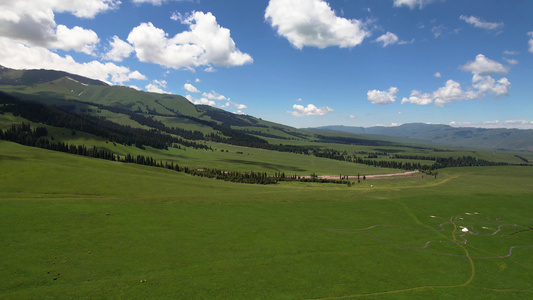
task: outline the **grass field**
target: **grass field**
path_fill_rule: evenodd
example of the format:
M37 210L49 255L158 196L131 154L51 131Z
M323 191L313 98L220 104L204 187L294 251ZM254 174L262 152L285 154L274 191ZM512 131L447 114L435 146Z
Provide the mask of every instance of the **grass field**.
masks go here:
M533 167L491 167L442 169L436 178L419 174L400 178L368 179L352 186L327 184L287 183L266 186L239 184L195 177L163 169L105 161L26 147L0 140L0 255L0 299L45 298L115 298L240 299L352 299L356 298L455 299L531 299L533 295L533 217L531 213Z

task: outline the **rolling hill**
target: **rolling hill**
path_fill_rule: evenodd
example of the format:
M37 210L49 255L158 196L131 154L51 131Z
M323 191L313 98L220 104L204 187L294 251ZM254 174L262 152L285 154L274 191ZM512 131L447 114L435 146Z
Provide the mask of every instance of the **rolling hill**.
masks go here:
M16 70L0 67L0 138L25 145L99 158L175 169L185 172L231 180L242 177L242 172L270 172L270 176L281 176L281 173L298 171L292 178L317 173L326 174L359 174L396 173L395 169L428 171L447 167L468 166L519 165L528 164L532 158L529 154L520 156L513 153L490 153L451 148L452 143L443 143L447 147L415 143L422 139L431 140L435 133L453 129L444 126L432 127L414 125L395 128L397 138L392 139L386 135L368 136L385 133L380 129L361 129L354 133L325 129L303 130L245 115L237 115L218 108L202 105L195 105L182 96L144 92L122 86L110 86L102 82L58 71L42 70ZM452 141L469 138L484 139L477 133L466 131L449 133ZM267 175L261 174L260 182L264 182ZM229 149L237 155L228 155Z

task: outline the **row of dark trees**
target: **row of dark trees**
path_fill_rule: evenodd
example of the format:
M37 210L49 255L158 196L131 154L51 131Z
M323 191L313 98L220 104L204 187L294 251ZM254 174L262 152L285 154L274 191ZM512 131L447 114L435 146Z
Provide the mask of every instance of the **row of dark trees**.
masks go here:
M122 156L117 155L106 149L94 147L89 148L84 145L70 145L66 143L58 141L52 141L47 138L47 129L44 127L39 127L32 129L30 124L23 123L20 125L12 125L8 130L0 130L0 140L5 140L10 141L24 145L84 156L126 163L133 163L143 165L170 169L196 176L205 177L234 182L254 184L274 184L278 182L277 178L269 176L265 173L257 172L232 172L215 169L200 169L184 167L183 168L173 162L169 163L161 160L157 160L150 156L138 155L134 156L129 154Z
M435 162L430 165L425 165L415 162L405 162L391 159L389 160L384 160L368 159L371 158L377 158L370 154L365 158L347 155L347 153L329 149L314 149L309 152L314 156L343 161L350 161L356 163L377 167L407 170L419 170L424 172L434 170L450 167L481 166L497 166L508 165L508 163L502 162L493 162L469 156L443 158L439 157L434 157L414 155L393 155L392 158L397 159L424 160Z
M211 149L204 144L191 141L176 137L157 129L148 130L120 125L110 121L88 115L82 115L69 112L55 107L33 102L29 102L21 101L16 98L6 94L0 93L0 113L9 112L16 116L20 116L28 120L52 126L66 128L91 134L101 137L112 142L118 143L130 146L134 145L144 150L144 146L148 146L158 149L166 149L175 143L198 149ZM139 116L139 119L143 118L144 123L149 123L150 118Z
M265 140L244 132L220 125L214 122L202 120L187 116L182 116L211 127L217 132L205 135L201 132L167 127L161 122L149 117L119 108L98 106L99 108L127 114L132 119L141 124L149 126L154 129L146 130L124 126L99 118L87 115L80 115L43 104L21 101L9 95L0 92L0 113L9 112L35 122L43 123L51 126L62 127L94 134L110 141L127 145L134 145L140 148L148 146L158 149L167 149L171 146L178 147L177 144L198 149L214 150L204 143L194 141L205 140L270 150L303 154L343 161L348 161L376 167L426 171L449 167L468 166L486 166L503 165L507 163L498 163L477 159L470 156L442 158L413 155L390 155L389 157L396 159L425 160L433 161L433 165L422 165L416 162L404 162L397 160L376 160L381 155L387 155L386 152L365 153L366 157L352 155L336 150L305 146L279 145L270 144ZM122 159L108 150L93 148L87 149L83 146L69 145L44 138L47 134L45 126L31 130L28 124L22 124L2 132L2 139L10 140L21 144L88 156L163 167L163 162L156 162L151 159L140 157L131 158L127 156ZM215 174L211 171L201 171L196 170L194 175L218 178L216 177L239 178L235 175L227 175L227 171L219 171L225 175ZM352 143L358 142L373 143L363 139L343 138L334 138L335 142ZM285 180L280 176L273 176L278 180ZM392 145L388 142L375 145ZM217 117L226 118L225 114ZM262 178L258 182L264 180L261 176L253 175Z

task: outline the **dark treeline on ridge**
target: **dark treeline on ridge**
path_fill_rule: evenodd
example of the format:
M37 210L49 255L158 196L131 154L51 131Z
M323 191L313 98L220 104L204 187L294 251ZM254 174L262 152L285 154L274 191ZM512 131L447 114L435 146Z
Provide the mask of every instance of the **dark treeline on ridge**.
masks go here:
M89 157L126 163L132 163L136 164L169 169L200 177L214 178L220 180L243 183L254 184L273 184L277 183L278 179L265 173L257 172L233 172L215 169L201 169L181 167L173 162L169 163L167 161L157 160L149 156L139 155L135 156L128 154L123 157L115 154L110 150L95 147L89 148L84 145L70 145L66 143L58 141L52 141L44 136L48 135L46 127L39 127L32 129L30 124L23 123L20 125L12 125L8 130L0 130L0 140L5 140L21 144L27 146L36 147L45 149Z
M165 126L162 122L141 114L115 107L97 106L100 108L127 115L138 123L153 128L149 130L120 125L102 118L83 114L76 114L53 106L32 102L26 102L4 93L0 93L0 113L9 112L33 122L93 134L111 142L141 148L148 146L158 149L166 149L180 145L197 149L214 150L204 143L199 143L194 141L209 141L262 149L301 154L377 167L407 170L418 170L425 172L448 167L506 165L506 163L491 162L469 156L444 158L429 156L389 154L385 152L349 154L345 152L313 146L298 146L269 143L265 140L245 132L227 127L211 121L202 120L188 116L181 116L214 129L217 133L204 134L200 132ZM25 145L86 156L132 163L161 167L169 167L167 162L157 161L150 157L141 156L133 157L128 155L121 157L106 149L88 148L83 145L71 145L58 141L53 141L53 137L47 138L48 133L46 127L31 129L30 124L21 124L0 132L0 138ZM277 176L264 176L260 173L237 173L224 170L204 169L181 169L173 164L172 169L195 175L233 181L252 183L274 183L280 180L297 179ZM337 143L361 143L365 145L375 142L375 146L394 146L388 142L374 141L355 138L333 138ZM400 160L412 160L433 162L425 164ZM379 160L379 156L387 156L387 160ZM323 143L327 137L318 136Z

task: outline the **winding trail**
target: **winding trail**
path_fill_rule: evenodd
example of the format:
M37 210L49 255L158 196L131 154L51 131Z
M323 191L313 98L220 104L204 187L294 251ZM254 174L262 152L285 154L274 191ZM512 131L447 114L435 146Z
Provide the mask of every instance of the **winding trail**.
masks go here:
M404 249L414 250L429 253L465 258L468 260L470 267L470 276L465 282L456 285L440 286L423 286L404 289L387 291L372 293L355 294L335 297L312 298L312 300L328 300L354 298L372 296L386 295L419 290L432 289L438 289L464 287L469 285L474 280L476 273L476 269L474 259L484 259L507 258L511 256L514 249L521 247L529 247L533 248L533 245L515 245L510 247L507 255L491 256L471 256L467 248L468 242L467 235L480 236L494 236L501 232L502 227L519 227L523 229L510 235L532 230L533 228L515 224L501 224L491 234L480 234L476 231L470 231L464 232L458 228L467 228L456 224L460 221L464 219L459 216L451 217L447 222L439 224L440 230L424 229L414 227L390 225L386 224L380 225L375 225L359 229L323 229L328 231L344 233L352 233L371 237L385 244ZM391 243L384 240L375 235L362 232L379 227L385 227L404 228L413 230L426 231L441 232L445 231L445 226L450 224L454 225L451 234L452 241L435 241L431 240L426 242L424 246L420 247L412 247ZM464 251L464 255L454 254L425 250L432 243L451 243L456 245ZM496 291L524 291L522 290L508 289L500 290L493 289ZM442 217L430 216L433 218L440 218ZM499 217L494 220L499 221ZM477 250L481 250L474 247L473 248ZM487 220L492 221L489 217Z

